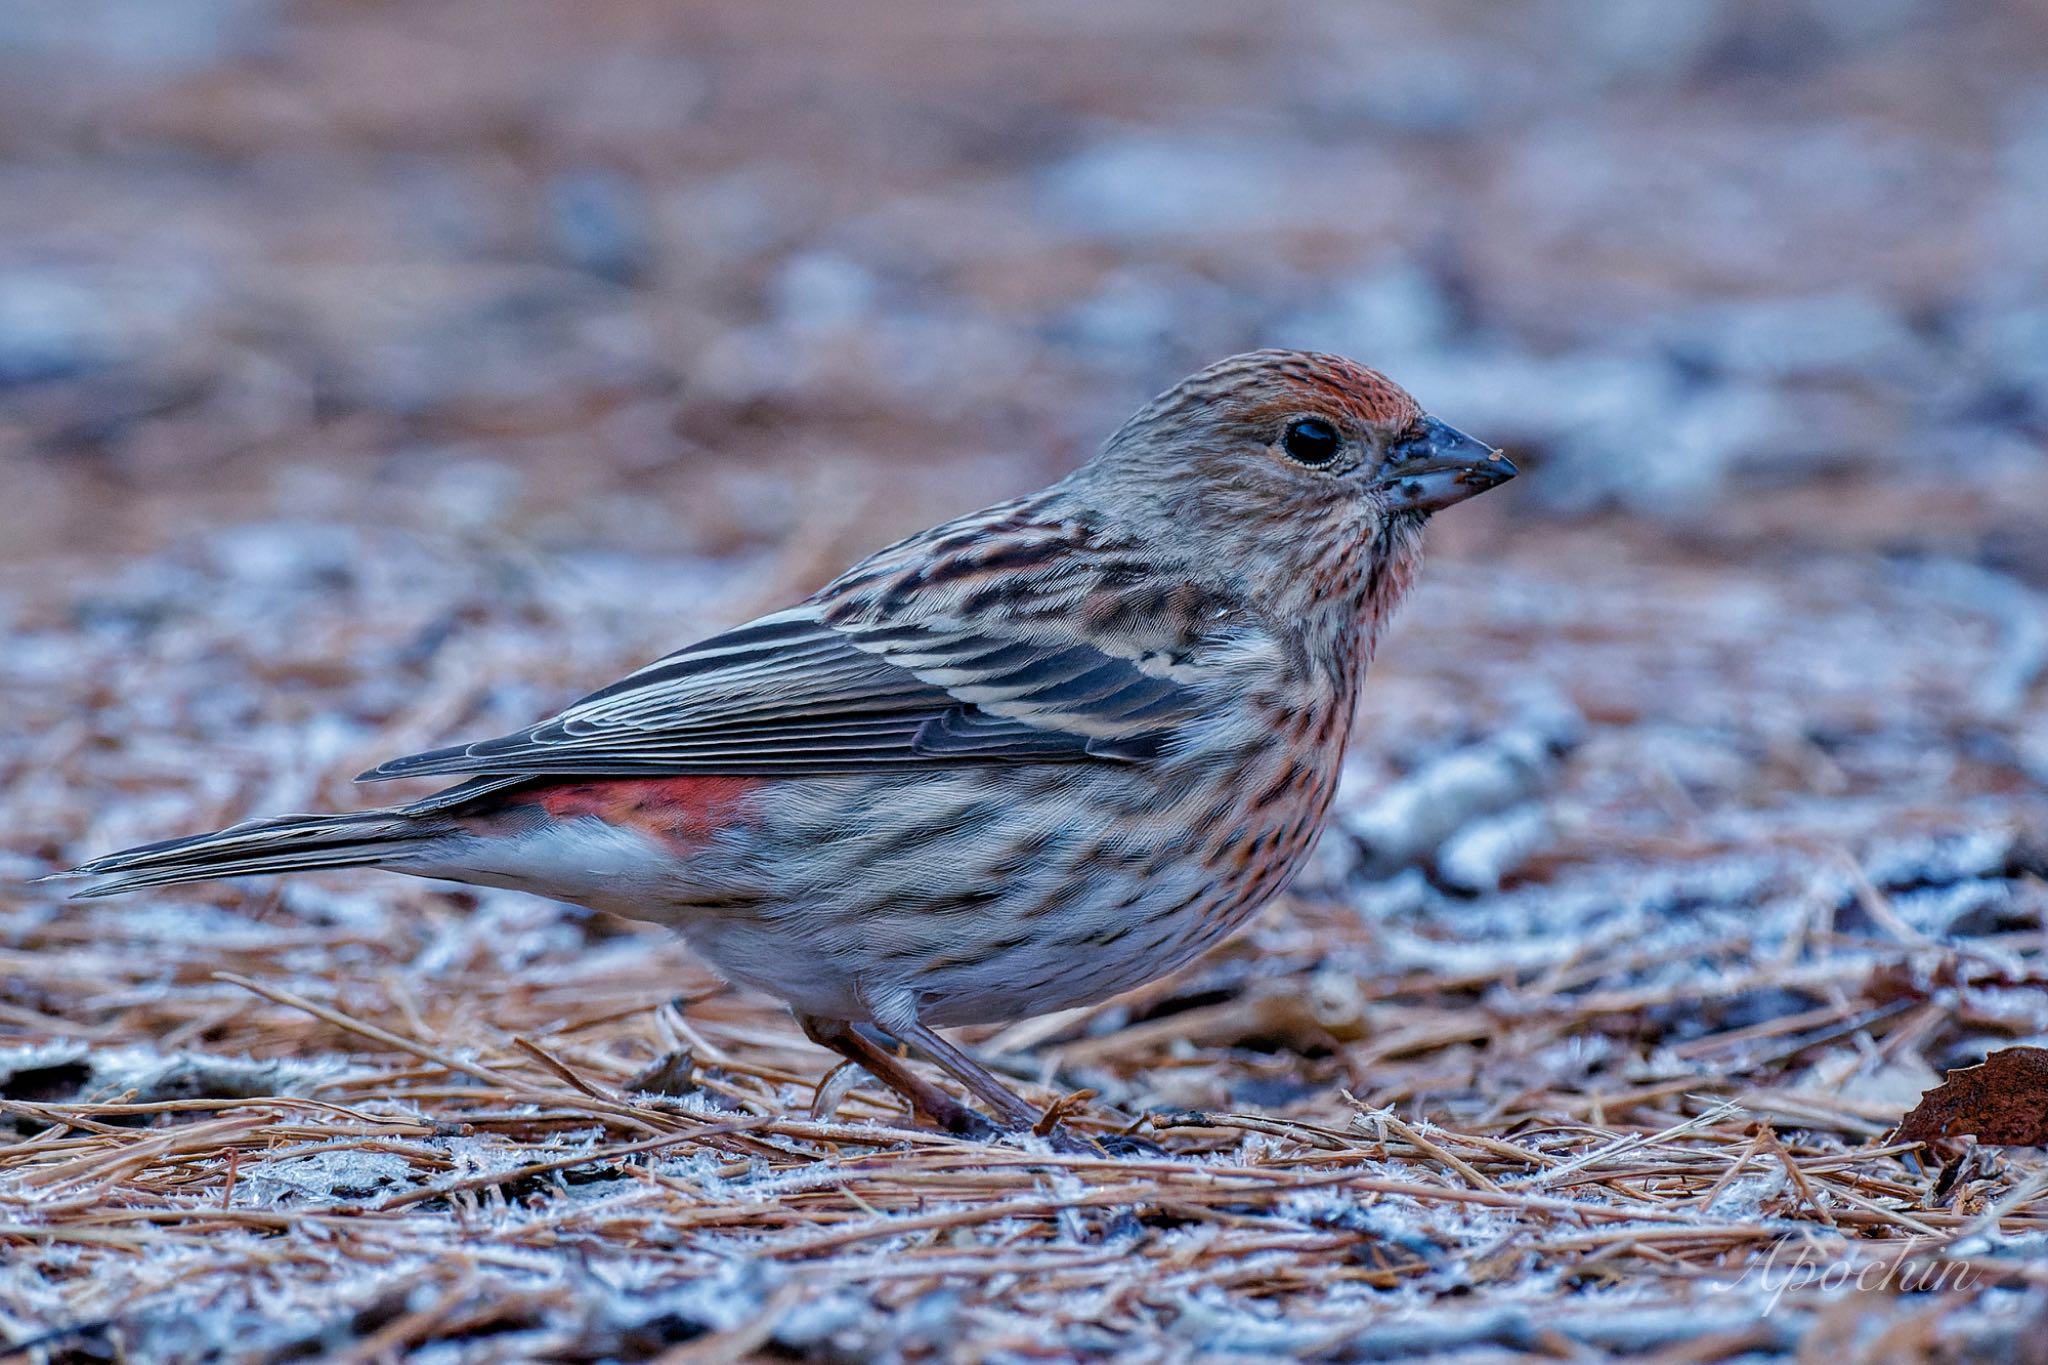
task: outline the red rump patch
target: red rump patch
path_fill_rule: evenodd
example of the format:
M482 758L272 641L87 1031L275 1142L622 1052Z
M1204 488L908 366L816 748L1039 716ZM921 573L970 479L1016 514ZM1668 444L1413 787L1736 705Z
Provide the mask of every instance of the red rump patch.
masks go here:
M535 791L531 797L556 821L590 817L611 825L639 830L680 850L694 849L735 822L747 797L765 782L762 778L723 776L691 776L683 777L602 780L554 785Z

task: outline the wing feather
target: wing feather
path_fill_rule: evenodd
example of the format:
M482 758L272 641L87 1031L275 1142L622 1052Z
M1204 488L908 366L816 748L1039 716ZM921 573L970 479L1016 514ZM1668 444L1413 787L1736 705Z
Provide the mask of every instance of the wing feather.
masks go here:
M1118 656L1070 636L1046 639L1004 637L952 621L828 625L814 604L753 621L650 664L538 724L507 736L391 760L362 775L364 780L445 774L618 775L854 772L880 765L922 767L988 762L1139 761L1156 754L1178 724L1194 715L1195 690L1160 660Z

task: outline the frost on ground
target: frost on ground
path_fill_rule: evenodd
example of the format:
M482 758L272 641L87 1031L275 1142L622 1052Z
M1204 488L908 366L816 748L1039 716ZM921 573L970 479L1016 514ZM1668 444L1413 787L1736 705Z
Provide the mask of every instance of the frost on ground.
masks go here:
M1892 1125L1944 1071L2048 1033L2048 534L2047 10L2030 0L1559 0L1230 4L439 0L409 5L101 0L0 9L0 1125L0 1360L1026 1359L2023 1358L2048 1311L2040 1152L1889 1142ZM350 873L67 905L28 879L101 850L270 812L359 802L347 776L389 756L518 726L661 652L799 596L867 549L1060 474L1160 385L1220 356L1266 344L1331 347L1383 367L1446 421L1512 449L1525 477L1440 519L1423 588L1383 647L1331 833L1293 894L1189 972L1098 1008L975 1033L980 1052L1085 1132L1135 1131L1166 1154L1090 1160L918 1133L889 1096L816 1050L768 1003L720 988L672 937L524 898Z
M2001 1357L2036 1320L2048 1173L2033 1153L1910 1148L1884 1136L1940 1073L2014 1040L2048 1040L2042 977L2046 805L2021 756L2044 716L2010 676L2020 589L1960 598L1948 573L1816 563L1795 584L1721 567L1704 593L1698 568L1616 540L1560 533L1535 554L1438 564L1377 670L1339 816L1308 878L1235 942L1178 977L1100 1007L976 1034L981 1051L1085 1131L1142 1134L1164 1154L1088 1159L917 1132L890 1095L862 1079L813 1117L814 1084L833 1064L767 1002L719 987L672 937L524 898L351 873L67 905L36 887L0 920L0 1246L0 1332L50 1359L290 1359L326 1351L447 1361L645 1358L675 1345L842 1360L936 1357L964 1342L991 1356L1311 1353L1332 1359L1657 1351L1708 1337L1722 1354L1789 1355L1814 1340L1936 1330ZM11 579L1 675L21 724L1 741L10 873L32 874L79 852L276 808L348 801L348 772L445 733L496 731L751 603L733 565L575 557L510 565L467 547L328 525L242 527L81 580ZM690 605L664 621L634 607L653 591Z

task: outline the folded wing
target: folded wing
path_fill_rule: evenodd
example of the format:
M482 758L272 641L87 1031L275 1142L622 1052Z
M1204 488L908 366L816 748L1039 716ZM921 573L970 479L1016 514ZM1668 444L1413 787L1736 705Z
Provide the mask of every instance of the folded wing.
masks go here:
M1194 689L1158 660L1119 657L1078 639L1016 639L946 621L829 626L809 604L754 621L657 661L536 725L505 737L394 759L362 775L363 780L450 774L598 775L832 773L872 770L875 765L942 766L973 763L1141 760L1153 756L1195 712Z

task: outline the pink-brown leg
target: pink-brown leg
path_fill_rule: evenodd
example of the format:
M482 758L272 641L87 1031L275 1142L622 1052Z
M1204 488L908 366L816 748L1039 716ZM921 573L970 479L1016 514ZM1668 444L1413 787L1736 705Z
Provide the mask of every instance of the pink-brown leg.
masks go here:
M992 1108L1006 1125L1017 1129L1032 1130L1042 1118L1042 1111L1009 1088L990 1072L957 1047L924 1025L913 1023L890 1030L902 1039L922 1051L934 1062Z
M846 1022L798 1014L797 1019L807 1036L814 1042L845 1057L908 1100L919 1115L948 1132L961 1136L983 1138L994 1136L998 1130L989 1121L916 1074L903 1062L863 1037Z
M1000 1114L1004 1123L1013 1131L1037 1132L1045 1117L1038 1108L1014 1092L969 1055L927 1027L914 1023L889 1030L922 1052ZM1142 1139L1115 1135L1092 1139L1073 1133L1063 1123L1055 1122L1042 1134L1054 1149L1073 1156L1164 1156L1165 1150Z

